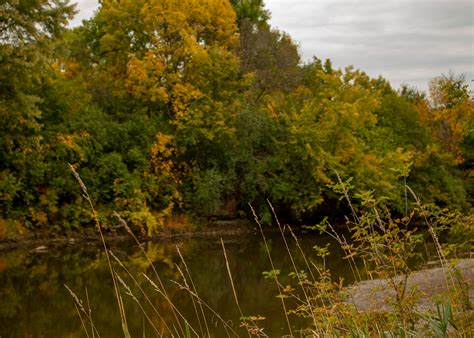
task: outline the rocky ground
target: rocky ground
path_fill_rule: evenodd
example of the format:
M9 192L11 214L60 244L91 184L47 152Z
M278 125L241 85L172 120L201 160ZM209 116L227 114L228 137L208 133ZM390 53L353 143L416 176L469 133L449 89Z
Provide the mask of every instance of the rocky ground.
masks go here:
M453 269L442 267L438 267L430 268L414 272L408 278L407 290L415 288L416 294L419 298L417 305L417 310L422 311L433 309L436 303L446 297L447 290L455 285L459 288L460 282L464 285L471 303L474 302L474 258L467 258L454 261L448 263L462 272L462 280L458 279L453 273L447 273ZM361 311L381 310L390 311L391 306L389 301L394 299L395 294L394 290L390 288L388 280L378 279L373 280L369 280L354 284L349 288L350 300Z

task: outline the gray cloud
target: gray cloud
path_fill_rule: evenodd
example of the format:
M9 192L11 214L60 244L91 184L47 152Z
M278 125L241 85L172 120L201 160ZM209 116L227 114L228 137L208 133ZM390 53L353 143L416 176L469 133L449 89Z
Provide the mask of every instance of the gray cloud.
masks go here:
M402 82L425 89L429 79L452 70L457 74L465 74L467 80L474 78L473 63L473 38L474 34L473 13L473 3L469 0L448 0L444 1L434 0L320 0L316 1L306 0L293 1L289 0L266 0L267 7L272 13L271 23L290 34L299 44L304 59L309 60L314 56L324 59L329 57L337 67L352 65L365 71L373 76L383 75L397 88Z
M91 17L96 9L98 8L99 4L98 5L98 0L77 0L72 2L78 3L77 4L78 13L75 17L70 23L70 26L73 27L80 25L83 19L87 19Z

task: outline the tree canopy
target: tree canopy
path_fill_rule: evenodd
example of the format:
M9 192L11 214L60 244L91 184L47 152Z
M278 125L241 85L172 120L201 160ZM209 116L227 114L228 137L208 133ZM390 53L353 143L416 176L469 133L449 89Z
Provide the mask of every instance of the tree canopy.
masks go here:
M341 206L333 190L339 177L349 182L358 195L371 194L384 200L396 212L406 212L406 184L415 190L422 201L456 209L469 209L472 203L473 127L473 105L464 79L451 75L434 77L428 95L405 85L396 92L384 78L373 78L355 68L335 69L329 60L301 61L297 45L289 35L270 27L269 14L261 0L224 1L218 0L103 0L95 16L75 29L66 28L76 9L68 1L50 0L0 2L0 234L35 229L66 231L90 226L92 222L79 188L68 168L68 162L80 173L107 224L113 224L112 213L117 210L134 227L151 236L178 217L198 218L241 217L247 215L249 202L268 220L267 198L287 217L296 222L316 219L322 210L332 210L335 217Z

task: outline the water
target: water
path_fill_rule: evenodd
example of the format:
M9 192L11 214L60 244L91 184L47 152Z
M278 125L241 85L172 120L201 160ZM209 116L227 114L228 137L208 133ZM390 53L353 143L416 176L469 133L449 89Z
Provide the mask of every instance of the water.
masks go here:
M64 285L72 289L83 300L85 307L89 302L94 323L102 337L122 337L117 303L114 297L112 281L103 248L98 242L86 244L82 243L51 247L46 252L38 253L29 248L0 253L0 337L86 337L72 299ZM184 283L176 266L184 269L175 247L180 247L199 295L212 308L241 336L246 335L244 329L239 327L239 311L234 299L219 238L197 238L144 243L147 252L165 285L172 302L197 332L201 332L190 295L172 282ZM273 280L263 278L262 272L271 269L262 239L258 234L249 234L224 239L230 267L241 308L245 316L258 315L265 317L261 324L268 336L277 337L286 334L287 330L280 299L276 298L277 290ZM164 329L160 316L170 325L175 321L167 303L141 274L145 273L156 282L156 277L137 245L132 242L121 242L110 245L110 249L122 260L160 314L154 312L130 277L116 265L117 270L144 308L158 330ZM312 247L316 244L323 246L331 242L331 254L325 262L335 278L344 278L348 284L354 279L340 247L326 236L301 235L301 244L311 262L320 265L324 263L312 254ZM131 337L156 337L140 308L129 296L123 295ZM294 271L280 234L271 232L267 237L275 267L284 275ZM207 323L213 337L227 336L222 324L216 317L206 310ZM306 269L305 264L290 236L288 237L298 269ZM306 322L293 316L291 320L294 330L304 328ZM206 326L201 318L201 327ZM289 279L282 278L284 283Z

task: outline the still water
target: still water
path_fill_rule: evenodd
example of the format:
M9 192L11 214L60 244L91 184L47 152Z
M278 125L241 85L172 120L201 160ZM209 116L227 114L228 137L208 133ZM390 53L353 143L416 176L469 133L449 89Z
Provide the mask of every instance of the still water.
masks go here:
M0 252L0 337L86 337L72 298L66 289L65 284L81 298L86 308L90 305L93 321L101 337L123 337L112 281L103 247L98 242L87 244L81 243L50 247L46 252L36 252L29 247L7 252ZM240 313L235 302L219 237L180 239L143 243L143 246L162 280L173 304L199 334L206 324L202 319L198 321L193 303L188 292L181 289L173 281L184 284L179 269L186 271L177 251L178 247L184 257L199 296L214 310L241 336L246 336L245 330L239 327ZM280 337L288 332L280 300L276 298L277 290L273 280L263 278L262 272L272 270L261 236L255 232L224 239L228 260L239 302L244 316L257 315L267 318L259 323L270 337ZM148 303L133 280L115 263L116 269L142 305L157 329L166 332L161 316L172 330L180 331L167 302L150 284L143 276L142 271L157 283L156 277L147 260L134 242L111 243L109 248L124 264L144 291L157 311ZM314 244L322 246L331 243L331 253L325 263L336 279L342 277L348 283L354 279L338 245L324 235L300 235L300 242L310 261L318 265L324 263L312 253ZM157 336L138 305L122 288L128 324L132 337L152 337ZM284 276L294 271L281 236L277 231L266 235L275 267ZM227 336L222 324L216 315L205 309L207 325L213 337ZM290 235L288 239L298 269L305 269L305 264ZM289 316L295 331L305 327L305 320Z

